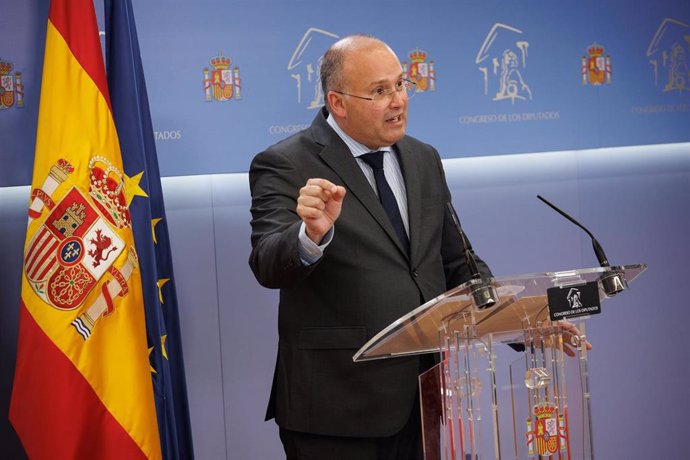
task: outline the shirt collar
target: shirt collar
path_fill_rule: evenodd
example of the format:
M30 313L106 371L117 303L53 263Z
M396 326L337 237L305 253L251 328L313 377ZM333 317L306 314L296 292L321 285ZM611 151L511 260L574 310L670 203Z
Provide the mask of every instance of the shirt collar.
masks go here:
M358 157L364 154L375 151L384 151L391 152L393 151L392 146L384 147L374 150L371 149L355 140L343 131L342 129L335 120L329 113L327 117L327 122L344 142L348 147L354 157Z

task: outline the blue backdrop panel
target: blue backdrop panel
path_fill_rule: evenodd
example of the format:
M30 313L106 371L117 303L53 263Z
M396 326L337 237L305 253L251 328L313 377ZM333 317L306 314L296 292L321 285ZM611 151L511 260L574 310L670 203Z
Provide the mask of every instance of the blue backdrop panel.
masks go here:
M411 102L410 133L435 144L445 158L690 141L690 15L690 3L676 0L595 2L499 1L434 1L423 5L409 0L372 2L360 0L343 3L332 0L201 2L134 1L162 175L176 175L246 171L253 154L309 124L323 102L318 75L320 58L325 50L341 36L358 32L375 34L390 43L404 64L408 77L418 82L418 93ZM0 172L0 186L30 183L47 5L47 0L7 4L0 19L0 61L12 67L3 77L5 108L0 110L0 145L4 167Z

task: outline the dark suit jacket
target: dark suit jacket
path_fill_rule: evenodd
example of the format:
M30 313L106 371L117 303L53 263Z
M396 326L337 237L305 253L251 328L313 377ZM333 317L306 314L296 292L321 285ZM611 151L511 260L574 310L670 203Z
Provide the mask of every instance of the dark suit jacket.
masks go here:
M353 364L352 356L365 342L391 323L426 301L469 279L461 241L445 208L450 196L439 155L434 148L408 136L396 144L407 191L409 220L410 256L406 255L374 191L348 148L327 123L323 109L309 128L269 148L254 158L249 174L252 198L252 251L249 263L258 281L265 287L280 289L279 324L279 347L273 391L267 417L275 416L279 426L290 430L320 434L363 437L392 435L401 429L408 418L415 398L419 365L418 356ZM333 239L318 262L310 266L301 264L298 251L298 233L301 222L295 210L299 190L309 178L324 178L347 189L340 217L336 222ZM489 274L487 266L479 261L484 273Z

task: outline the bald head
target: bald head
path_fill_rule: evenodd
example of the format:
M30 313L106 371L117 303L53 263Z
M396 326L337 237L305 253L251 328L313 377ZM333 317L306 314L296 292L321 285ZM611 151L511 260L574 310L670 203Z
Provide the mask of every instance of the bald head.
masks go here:
M333 44L324 55L322 61L320 69L320 77L324 96L327 95L329 91L333 90L342 91L346 85L346 64L349 57L360 53L382 48L386 49L394 56L396 55L386 43L379 39L369 35L360 34L345 37ZM326 104L328 107L328 102L326 97Z

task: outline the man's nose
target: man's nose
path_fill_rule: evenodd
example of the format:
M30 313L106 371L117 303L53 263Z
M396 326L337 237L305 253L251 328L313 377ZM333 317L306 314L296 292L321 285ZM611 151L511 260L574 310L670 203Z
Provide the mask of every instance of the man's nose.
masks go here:
M403 91L393 91L390 95L390 104L388 105L397 106L395 107L402 105L407 98L407 94Z

